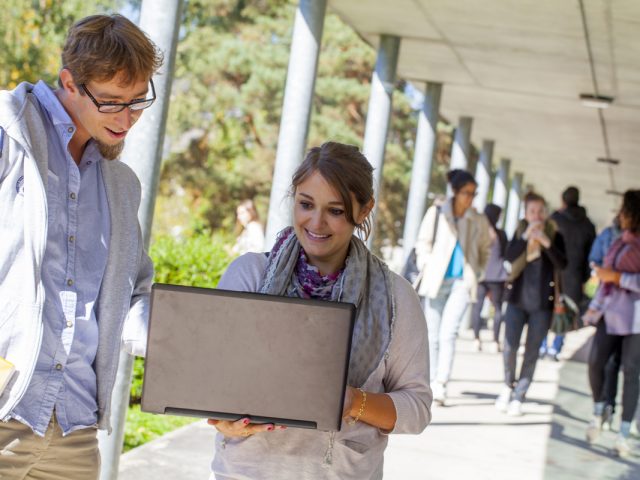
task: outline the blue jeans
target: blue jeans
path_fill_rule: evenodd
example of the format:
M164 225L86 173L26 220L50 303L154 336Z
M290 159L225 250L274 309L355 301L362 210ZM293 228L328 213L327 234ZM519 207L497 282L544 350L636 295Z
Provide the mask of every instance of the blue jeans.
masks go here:
M503 352L505 379L505 384L514 389L514 399L522 402L532 381L538 357L538 353L542 340L546 335L550 325L552 310L541 310L529 312L512 304L508 304L505 316L505 339ZM517 353L525 324L528 324L524 356L519 376L516 376Z
M564 343L565 335L563 334L556 334L552 343L551 348L548 348L547 337L543 339L541 346L539 350L540 355L548 354L555 355L559 354L562 348Z
M436 298L432 299L424 298L424 308L429 333L430 367L431 380L444 384L448 382L451 373L455 351L455 343L462 320L470 301L469 291L463 280L457 279L448 279L443 282Z

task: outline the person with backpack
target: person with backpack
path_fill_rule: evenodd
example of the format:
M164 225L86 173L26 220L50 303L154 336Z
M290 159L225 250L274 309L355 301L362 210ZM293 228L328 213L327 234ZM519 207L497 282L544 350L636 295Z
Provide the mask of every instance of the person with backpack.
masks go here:
M496 350L500 351L499 335L502 318L502 303L507 273L503 265L504 260L503 256L508 242L506 233L496 226L502 210L498 205L488 203L483 211L488 220L490 227L489 232L491 239L491 247L490 254L483 280L479 283L477 293L477 301L472 308L472 325L474 333L476 350L481 352L482 346L480 338L480 331L482 323L481 313L485 297L489 294L491 302L494 308L493 333Z
M434 401L442 406L445 402L447 384L451 374L455 350L455 343L461 323L469 304L475 302L478 282L482 276L490 254L491 242L488 219L471 206L476 193L477 183L469 172L457 168L448 172L447 177L454 195L441 206L435 205L429 208L422 222L415 248L420 274L415 283L418 293L423 299L429 334L431 385Z

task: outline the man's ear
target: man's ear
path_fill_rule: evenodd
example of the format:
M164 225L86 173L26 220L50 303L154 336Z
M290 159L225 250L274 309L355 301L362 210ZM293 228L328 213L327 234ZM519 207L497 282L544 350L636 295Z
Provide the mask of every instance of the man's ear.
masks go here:
M60 71L59 78L60 76L60 81L62 88L67 94L72 95L79 93L79 89L75 82L71 73L68 69L64 68Z

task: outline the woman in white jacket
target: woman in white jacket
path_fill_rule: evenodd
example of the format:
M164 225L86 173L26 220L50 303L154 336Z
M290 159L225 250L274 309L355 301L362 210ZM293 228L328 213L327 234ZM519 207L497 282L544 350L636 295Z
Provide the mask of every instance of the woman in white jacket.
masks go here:
M467 171L457 169L449 171L447 177L454 195L441 206L432 205L427 212L422 222L415 248L420 274L416 282L419 295L422 297L429 331L430 375L434 401L443 405L446 398L446 388L451 372L455 350L455 342L461 322L470 303L475 302L477 286L489 257L491 242L488 222L485 216L476 212L471 205L476 192L477 184L472 175Z

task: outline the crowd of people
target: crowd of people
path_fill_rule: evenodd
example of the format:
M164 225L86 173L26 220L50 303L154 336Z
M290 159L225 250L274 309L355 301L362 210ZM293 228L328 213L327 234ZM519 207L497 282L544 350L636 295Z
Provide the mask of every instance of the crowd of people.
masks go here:
M622 206L613 223L598 236L580 201L580 191L572 185L562 193L562 207L549 216L545 198L530 191L524 197L524 218L520 220L511 239L497 226L501 211L497 205L489 204L484 208L484 219L469 210L470 204L463 202L475 194L475 181L469 172L454 170L448 173L453 196L443 205L432 206L424 217L416 246L418 275L414 285L423 300L430 338L431 386L436 404L445 404L447 383L453 362L455 340L466 309L471 307L471 321L477 351L482 350L480 335L483 305L487 295L493 307L493 340L504 361L504 387L495 400L496 409L513 416L522 415L526 394L533 380L537 360L548 357L558 361L566 332L582 324L597 326L589 358L589 380L594 402L593 417L586 432L586 439L593 444L603 428L610 428L615 410L619 370L624 373L622 396L622 421L614 447L619 455L626 456L630 453L629 436L638 401L640 364L640 319L637 306L640 293L640 190L630 190L624 194ZM592 277L600 283L595 298L589 299L585 294L585 284ZM518 355L525 326L524 352L518 369ZM471 218L477 226L470 241L468 234ZM551 345L546 342L550 329L556 331ZM560 326L560 318L568 314L573 319ZM503 339L500 335L501 324L505 325Z
M496 406L511 415L520 415L540 354L558 358L563 336L555 337L550 348L545 341L560 299L566 297L583 309L585 322L597 326L588 366L595 410L586 437L592 442L614 414L618 369L623 369L622 422L615 447L622 456L629 453L630 424L638 403L640 359L640 190L626 191L616 224L596 238L574 186L562 193L563 207L549 218L545 199L531 191L525 198L524 217L510 240L499 227L500 207L489 204L481 214L471 206L478 189L473 175L461 169L447 174L452 197L427 209L415 247L418 273L412 284L388 268L364 243L371 231L374 202L373 168L357 147L331 142L310 149L292 179L292 223L280 232L270 252L262 252L263 234L253 202L243 202L237 209L239 239L233 251L239 255L219 281L222 288L275 295L351 302L356 309L341 430L332 432L288 428L272 423L255 423L247 416L236 421L209 420L218 431L212 468L215 478L316 478L357 479L382 477L383 457L389 434L422 432L431 420L431 402L446 404L458 333L469 310L479 350L482 302L488 294L495 312L493 339L504 358L504 390L497 395ZM142 188L133 171L118 159L126 134L156 98L152 78L162 64L162 54L141 30L121 15L94 15L72 25L64 47L58 87L23 82L15 90L0 92L0 355L17 369L0 394L0 477L12 480L43 478L81 480L98 479L100 462L96 430L111 429L110 409L121 345L133 354L145 354L153 267L144 247L137 216ZM592 269L601 286L587 307L582 288ZM527 329L522 365L517 371L517 355L525 325Z

